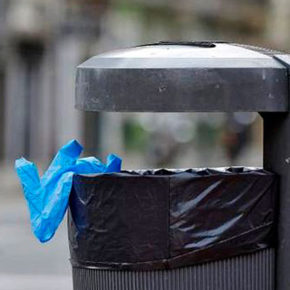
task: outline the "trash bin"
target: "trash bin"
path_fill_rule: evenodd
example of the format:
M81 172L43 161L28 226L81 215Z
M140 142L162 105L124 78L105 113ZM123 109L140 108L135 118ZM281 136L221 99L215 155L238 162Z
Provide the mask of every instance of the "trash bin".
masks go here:
M213 112L255 111L260 113L264 120L264 169L243 168L168 170L123 171L119 173L90 175L75 175L70 199L69 222L69 239L73 274L74 290L108 289L145 290L203 290L259 290L286 290L290 284L290 276L286 273L290 267L290 200L287 195L290 187L290 147L288 143L290 131L290 119L288 114L289 72L290 57L282 53L254 47L220 42L163 42L108 53L92 58L78 67L76 86L76 105L78 109L93 111L180 112L194 112L198 111Z

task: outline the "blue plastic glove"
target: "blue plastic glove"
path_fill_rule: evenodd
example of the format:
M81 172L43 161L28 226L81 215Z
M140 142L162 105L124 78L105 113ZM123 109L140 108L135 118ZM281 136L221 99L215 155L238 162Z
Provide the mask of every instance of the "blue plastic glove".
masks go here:
M69 196L71 191L73 178L74 173L81 174L87 174L111 172L120 172L122 160L114 154L109 154L106 166L94 157L91 157L78 159L83 149L81 145L76 140L72 140L60 149L47 170L40 179L36 166L24 158L17 159L15 163L15 168L21 182L26 200L29 208L32 228L33 232L40 242L47 242L53 237L66 212L68 206Z

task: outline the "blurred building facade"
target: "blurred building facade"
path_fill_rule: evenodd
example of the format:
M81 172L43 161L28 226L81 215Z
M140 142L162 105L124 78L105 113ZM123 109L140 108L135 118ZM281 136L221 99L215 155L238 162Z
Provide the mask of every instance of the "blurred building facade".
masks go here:
M183 0L179 1L157 0L46 0L0 0L0 154L3 159L12 160L21 155L40 160L52 155L59 146L72 138L78 138L85 144L91 154L96 152L98 147L100 151L122 151L121 128L125 117L118 115L83 114L74 110L74 81L76 65L91 55L109 49L162 40L174 40L215 39L235 41L286 49L290 47L290 37L288 33L290 10L286 0L249 0L243 1L221 0ZM110 130L111 134L105 134Z
M80 114L73 109L74 81L75 68L87 55L89 46L94 42L99 30L98 14L101 10L90 5L90 10L84 2L76 7L72 1L49 0L51 1L31 0L1 1L1 45L2 57L1 61L2 75L2 96L3 104L2 113L3 135L1 148L5 148L2 153L8 160L23 155L38 159L45 158L53 153L58 146L73 137L78 138L81 131L82 120Z

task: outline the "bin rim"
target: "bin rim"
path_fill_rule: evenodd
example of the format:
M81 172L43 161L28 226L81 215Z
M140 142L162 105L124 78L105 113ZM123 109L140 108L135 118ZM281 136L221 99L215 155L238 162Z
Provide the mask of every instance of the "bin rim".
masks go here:
M275 175L275 173L266 170L262 167L255 167L233 166L228 167L211 167L189 168L182 168L178 169L172 168L143 169L136 169L127 170L125 169L120 172L106 173L80 174L75 174L76 176L90 178L105 176L124 177L136 177L145 176L149 178L156 177L165 177L176 176L180 174L188 174L193 176L191 177L202 177L220 175L240 175L244 174Z

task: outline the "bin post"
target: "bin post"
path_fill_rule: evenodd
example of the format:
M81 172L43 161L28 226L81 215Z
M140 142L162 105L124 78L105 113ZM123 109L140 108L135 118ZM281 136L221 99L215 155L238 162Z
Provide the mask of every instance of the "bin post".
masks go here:
M290 113L268 113L262 114L264 121L264 169L272 171L279 175L280 193L279 198L278 233L278 240L276 260L276 290L286 290L290 289L290 277L289 273L290 267Z
M290 269L290 113L260 113L264 121L264 152L263 156L265 169L272 171L278 174L280 178L279 182L280 186L278 218L278 240L276 259L276 276L276 290L286 290L290 289L290 277L289 273ZM287 67L288 67L290 72L290 55L281 56L274 57ZM289 93L290 91L290 73L288 73L289 77Z
M286 290L290 289L290 277L289 273L290 269L290 113L267 113L262 115L264 120L264 168L278 174L280 187L278 219L278 240L276 260L276 290Z

